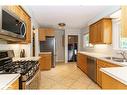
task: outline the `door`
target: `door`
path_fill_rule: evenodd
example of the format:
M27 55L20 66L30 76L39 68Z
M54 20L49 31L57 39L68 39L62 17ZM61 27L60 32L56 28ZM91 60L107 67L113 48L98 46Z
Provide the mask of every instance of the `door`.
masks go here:
M78 45L78 35L68 35L68 62L76 62L77 61L77 57Z

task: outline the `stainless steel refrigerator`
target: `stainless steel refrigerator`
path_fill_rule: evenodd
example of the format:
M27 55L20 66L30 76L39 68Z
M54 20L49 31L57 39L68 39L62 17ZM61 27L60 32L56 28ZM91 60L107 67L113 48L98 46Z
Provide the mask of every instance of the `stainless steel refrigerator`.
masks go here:
M55 67L56 63L56 46L55 37L46 37L46 40L44 41L40 41L40 52L52 52L52 67Z

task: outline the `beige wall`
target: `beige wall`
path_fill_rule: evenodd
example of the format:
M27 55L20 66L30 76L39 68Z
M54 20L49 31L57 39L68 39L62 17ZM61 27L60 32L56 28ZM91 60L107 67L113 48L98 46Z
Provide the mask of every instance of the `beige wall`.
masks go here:
M56 30L55 32L56 46L56 62L64 62L64 56L65 52L63 44L63 43L62 39L63 41L64 31L62 30Z

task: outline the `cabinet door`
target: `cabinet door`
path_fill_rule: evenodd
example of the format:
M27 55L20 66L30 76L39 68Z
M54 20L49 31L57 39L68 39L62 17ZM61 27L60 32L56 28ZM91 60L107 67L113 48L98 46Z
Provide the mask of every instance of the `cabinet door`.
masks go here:
M40 70L47 70L51 69L51 65L52 59L51 58L51 54L41 54L40 57L41 55L40 62Z
M93 35L94 43L98 43L98 36L99 38L98 33L97 27L98 28L97 23L96 22L94 25L94 32L93 33L94 37Z
M100 83L102 83L101 76L100 68L103 68L99 65L97 65L97 82L99 86L103 85Z
M122 6L121 9L121 19L122 31L122 37L125 37L126 39L127 35L127 21L126 23L127 19L127 6Z
M93 43L93 31L92 33L93 29L92 24L89 29L89 43Z
M111 44L112 42L112 23L111 19L103 19L103 25L104 29L103 27L104 32L103 33L103 43L106 44Z
M39 29L39 34L38 32L39 36L39 41L45 41L46 40L45 33L45 29Z
M101 20L97 22L97 43L103 43L103 20Z
M77 65L81 70L87 74L87 56L83 54L78 53L77 61Z
M102 86L102 71L101 73L100 69L105 67L105 62L101 61L102 60L97 60L97 82L100 87Z
M55 34L54 30L52 29L45 29L46 35L47 36L54 36Z
M90 43L94 44L95 42L96 33L94 32L96 32L95 27L96 29L95 25L91 25L90 27L90 31L89 38Z
M77 65L80 69L81 67L82 59L82 55L79 53L78 52L77 59Z
M90 39L90 43L94 44L97 43L98 36L97 35L97 24L94 24L90 26L90 34L89 35Z

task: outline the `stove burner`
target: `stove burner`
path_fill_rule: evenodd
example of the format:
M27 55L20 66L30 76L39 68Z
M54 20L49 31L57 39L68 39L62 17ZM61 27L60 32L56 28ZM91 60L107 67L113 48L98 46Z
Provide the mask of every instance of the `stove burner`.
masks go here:
M7 73L18 73L22 74L29 73L27 72L31 69L34 70L31 68L35 68L37 63L39 62L37 61L15 61L10 63L3 65L5 66L0 67L0 73L4 73L2 72Z

